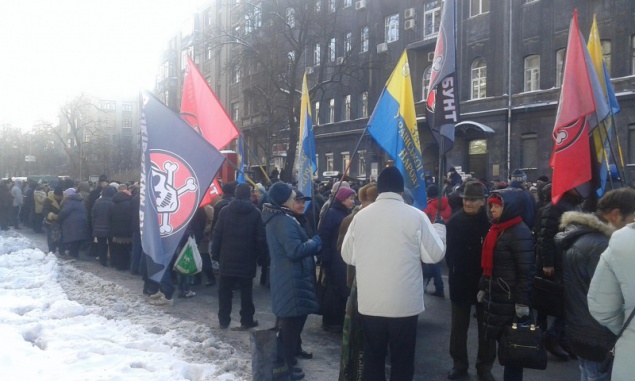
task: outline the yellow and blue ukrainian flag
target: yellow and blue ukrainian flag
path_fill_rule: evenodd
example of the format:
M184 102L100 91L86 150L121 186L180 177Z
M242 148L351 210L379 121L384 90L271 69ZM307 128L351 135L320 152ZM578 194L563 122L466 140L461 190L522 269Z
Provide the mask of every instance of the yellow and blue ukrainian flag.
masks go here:
M244 156L243 139L242 135L239 135L237 143L237 166L238 168L236 180L239 183L245 183L244 164Z
M403 176L405 185L412 193L414 197L414 206L422 210L426 205L425 174L416 119L415 107L409 65L406 51L404 51L380 96L368 123L368 131L374 139L391 158Z
M315 152L315 143L313 131L313 127L307 81L305 72L303 79L301 100L300 121L300 147L298 157L298 189L306 196L312 197L313 193L313 176L317 170L317 166Z

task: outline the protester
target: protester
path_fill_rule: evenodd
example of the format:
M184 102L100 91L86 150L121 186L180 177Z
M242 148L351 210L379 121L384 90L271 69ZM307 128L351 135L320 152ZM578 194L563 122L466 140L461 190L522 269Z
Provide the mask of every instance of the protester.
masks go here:
M528 227L533 227L535 220L536 202L529 192L526 186L527 181L527 177L524 171L519 169L515 169L512 173L509 186L510 188L519 189L523 191L522 196L522 204L523 208L521 212L521 216L523 220Z
M10 221L14 228L20 230L19 223L20 210L23 204L23 195L21 187L22 183L20 180L15 180L15 181L11 189L11 196L13 197L12 206L11 220Z
M602 326L590 315L587 300L589 287L601 255L604 251L614 230L623 228L626 224L632 221L635 211L635 191L627 187L607 192L599 201L596 214L591 214L572 211L563 213L561 227L564 231L557 234L555 239L559 250L563 251L563 275L565 296L564 300L566 324L566 335L570 349L577 355L581 374L581 380L609 380L613 357L609 353L613 345L612 334L607 328Z
M521 216L525 207L525 197L522 190L511 188L503 190L493 191L488 200L489 216L492 224L483 244L481 261L483 272L479 285L480 289L477 295L477 301L484 303L484 323L486 327L486 339L500 340L504 327L511 325L515 318L522 322L527 320L530 313L531 289L535 271L535 258L533 241L531 231L523 221ZM504 381L523 380L523 368L507 365L504 369Z
M232 291L235 284L239 285L241 296L241 329L248 329L258 325L258 321L254 319L255 308L253 303L252 290L252 282L256 275L257 262L267 257L267 245L264 226L260 212L250 201L251 187L247 184L241 183L236 186L235 197L226 208L221 210L217 223L212 233L212 259L218 261L220 265L219 294L219 306L218 317L221 328L227 328L231 322L232 300Z
M129 191L124 189L117 192L112 199L113 204L111 214L111 228L112 238L110 248L111 261L110 265L121 271L130 270L130 265L132 245L132 229L131 222L133 218L133 213L138 213L138 210L133 210L131 206L131 195Z
M111 217L112 213L113 201L112 199L116 192L115 188L107 186L102 189L101 197L95 201L91 213L92 225L92 235L97 247L97 257L101 265L105 267L108 265L108 250L112 243Z
M43 212L47 234L48 252L55 253L58 249L60 254L64 255L64 246L61 237L61 225L58 218L61 209L61 205L63 198L63 192L62 188L58 186L51 192L49 192L48 196L43 205Z
M485 381L494 380L491 371L496 355L496 341L486 338L483 318L484 308L483 304L477 302L477 295L479 291L479 281L482 275L481 261L482 249L482 244L490 227L485 206L487 192L483 184L477 181L468 181L461 196L463 201L463 209L452 216L447 224L447 250L445 256L449 271L449 284L451 304L451 313L450 352L454 365L448 375L448 379L458 379L467 377L469 366L467 343L472 306L474 305L478 332L478 348L476 362L476 368L479 381Z
M202 276L205 275L206 279L205 286L210 287L216 285L216 280L213 268L211 256L211 238L212 232L211 227L214 216L214 208L210 205L206 205L203 207L198 209L193 217L193 221L190 225L197 240L198 248L202 261L203 266L202 273L195 274L198 279L194 284L198 284L202 283Z
M318 221L318 229L330 206L337 193L342 189L351 187L347 181L335 181L332 186L327 200L325 201L320 210Z
M445 250L445 226L438 224L432 224L422 211L405 204L401 195L404 190L404 178L396 167L387 167L379 174L377 185L378 196L375 202L357 213L350 225L342 246L342 256L345 262L356 267L356 276L358 292L358 307L364 331L364 355L363 380L384 380L385 360L388 344L390 347L391 380L411 380L414 375L414 358L418 315L424 310L421 263L437 263L443 258Z
M131 209L132 213L131 224L132 237L131 258L130 272L134 275L140 275L142 272L141 267L145 265L144 256L141 242L140 229L139 209L140 199L139 186L133 186L131 189L132 196L130 202Z
M32 227L35 233L42 233L43 217L43 206L45 201L47 197L46 193L43 189L42 185L37 185L34 191L33 196L34 200L33 213L33 223Z
M9 182L6 180L2 180L0 183L0 229L4 231L9 230L9 225L11 221L11 215L13 210L12 203L12 196L9 187Z
M441 265L438 263L434 264L423 264L424 268L424 278L426 274L431 275L425 279L424 287L427 288L430 278L434 279L435 291L431 293L432 296L445 297L443 281L441 275ZM435 222L439 211L438 201L439 191L435 183L427 188L426 194L428 199L426 208L422 211L427 215L431 222ZM448 197L444 196L441 199L440 217L445 224L448 221L452 215L452 211L449 205Z
M293 216L293 209L295 201L295 192L287 184L279 182L271 186L268 197L271 202L263 205L262 218L266 228L267 241L271 260L271 289L272 311L278 319L282 341L284 359L291 370L290 380L300 380L305 376L300 368L294 366L297 362L295 357L300 341L300 335L308 314L316 313L319 309L315 291L315 265L313 257L320 251L322 244L321 239L317 236L310 238Z
M228 205L233 200L237 182L228 182L230 183L225 183L221 186L223 194L221 198L214 206L214 218L212 224L212 232L217 222L221 210Z
M350 214L355 204L356 192L350 188L341 188L337 193L331 203L330 207L322 219L318 229L318 233L323 243L323 247L319 257L326 278L326 282L330 286L326 289L331 295L324 300L328 305L322 305L322 328L327 331L337 333L342 332L346 302L349 294L349 290L346 284L346 266L337 248L337 242L339 234L339 229L343 219Z
M61 226L62 236L62 240L71 257L78 258L79 254L80 245L90 239L90 235L88 221L87 212L84 206L82 197L78 194L74 188L68 188L64 193L64 197L58 217L58 221ZM62 251L60 254L64 254Z

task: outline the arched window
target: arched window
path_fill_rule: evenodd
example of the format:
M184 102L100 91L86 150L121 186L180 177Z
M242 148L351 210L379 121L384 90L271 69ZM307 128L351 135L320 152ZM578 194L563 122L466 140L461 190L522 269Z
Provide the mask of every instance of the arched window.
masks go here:
M480 99L486 97L486 69L487 69L485 60L482 58L478 58L473 61L471 68L471 99Z
M422 100L426 100L428 93L429 89L429 85L431 74L432 66L428 66L424 71L424 74L422 78L422 94L421 98Z

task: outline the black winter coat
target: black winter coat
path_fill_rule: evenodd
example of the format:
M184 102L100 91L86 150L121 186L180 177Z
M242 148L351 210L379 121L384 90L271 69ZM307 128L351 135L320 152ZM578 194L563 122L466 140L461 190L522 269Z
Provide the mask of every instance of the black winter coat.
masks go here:
M267 244L265 236L265 230L260 211L248 200L234 199L226 207L221 210L212 234L212 259L218 261L220 265L220 275L224 276L244 278L255 278L258 259L267 257Z
M450 298L454 303L471 305L477 303L477 294L479 290L479 281L482 274L481 262L482 244L490 226L485 207L482 207L477 215L468 215L462 210L456 213L451 217L446 226L446 239L447 245L445 258L449 269L449 282Z
M117 192L113 197L113 203L111 215L111 229L112 237L127 239L132 239L132 229L131 225L133 210L131 204L131 196L123 192ZM138 210L136 210L137 214Z
M92 209L96 201L100 198L101 194L103 188L102 187L98 185L97 187L90 192L86 206L89 214L92 212Z
M576 200L566 193L555 206L551 201L544 207L540 216L540 220L536 244L537 266L538 273L542 273L542 267L554 267L556 277L562 278L562 255L556 248L554 238L559 230L561 216L568 211L576 210Z
M107 238L111 237L111 215L113 203L112 198L117 191L112 187L105 187L102 197L95 201L92 210L90 214L92 223L93 237L103 238Z
M334 200L332 205L320 224L318 232L323 244L319 257L325 269L329 281L336 285L340 295L343 297L348 297L349 291L346 280L347 276L347 265L343 260L341 254L337 249L337 244L340 226L343 220L350 212L340 201Z
M214 218L212 224L212 232L218 220L219 220L220 212L222 209L229 205L229 204L234 198L233 196L227 195L224 194L221 200L219 201L213 206L214 210Z
M140 199L140 195L138 190L132 194L131 201L132 216L131 223L131 228L133 233L140 233L140 222L139 215Z
M484 321L487 337L493 339L499 339L504 327L511 324L515 315L515 304L530 306L531 300L532 283L535 273L535 254L531 231L526 224L521 222L500 233L495 245L493 259L493 269L491 277L481 277L480 284L480 289L485 291L484 308L485 306ZM503 210L500 221L504 222L522 214L524 206L524 191L511 188L491 192L500 195L503 201Z
M590 314L587 301L587 296L590 284L601 255L607 247L610 236L614 230L611 226L594 215L578 212L567 212L562 217L563 232L556 234L556 244L563 252L566 334L569 346L579 357L592 361L599 362L604 361L613 343L615 336L609 329L599 324Z
M64 243L89 240L90 236L87 213L81 195L77 194L74 194L63 200L58 217L58 221L62 229L62 239Z

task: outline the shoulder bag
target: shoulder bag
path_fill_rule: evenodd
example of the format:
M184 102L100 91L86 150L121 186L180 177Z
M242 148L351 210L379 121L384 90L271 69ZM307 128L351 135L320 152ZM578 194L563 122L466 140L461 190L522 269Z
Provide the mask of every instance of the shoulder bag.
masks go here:
M612 348L609 352L612 357L616 356L615 355L615 345L618 340L621 336L630 323L633 318L635 314L635 307L631 312L629 316L624 324L616 336L614 340L614 344Z

